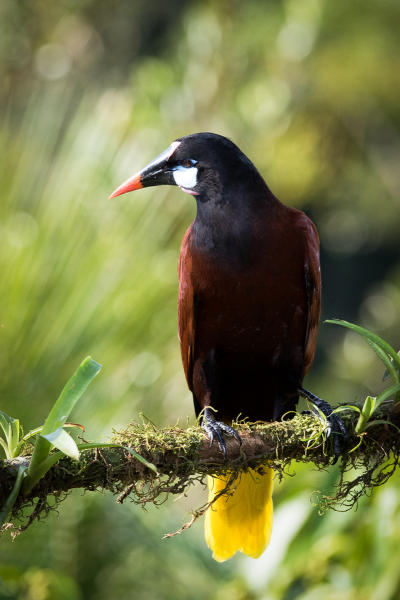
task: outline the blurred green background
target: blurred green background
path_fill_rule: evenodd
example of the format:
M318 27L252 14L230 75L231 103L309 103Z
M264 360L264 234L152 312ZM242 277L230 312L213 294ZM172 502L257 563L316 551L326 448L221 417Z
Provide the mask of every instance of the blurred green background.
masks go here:
M108 201L109 192L180 136L205 129L231 137L260 169L275 194L284 202L306 210L320 230L324 293L323 318L338 317L362 323L400 348L400 65L399 48L400 6L398 0L298 0L204 1L60 0L56 2L3 0L0 6L0 143L2 147L0 167L0 370L1 410L21 419L26 428L40 425L67 378L88 353L104 365L73 417L86 425L86 438L100 440L142 412L156 424L193 422L191 399L184 380L176 332L177 263L181 239L195 212L194 201L174 188L158 188ZM162 541L163 533L176 530L205 497L202 488L184 498L145 512L129 502L120 507L110 495L73 493L47 520L37 523L13 542L5 535L0 541L0 598L35 600L187 599L228 600L397 600L400 596L398 541L400 533L400 486L397 478L361 502L357 512L319 514L310 499L314 489L332 490L337 474L334 468L325 474L304 466L293 466L296 475L275 487L276 516L271 546L258 561L239 556L223 564L213 562L203 540L202 522L178 537ZM315 366L306 386L331 402L353 402L381 389L382 370L370 348L351 333L322 324Z

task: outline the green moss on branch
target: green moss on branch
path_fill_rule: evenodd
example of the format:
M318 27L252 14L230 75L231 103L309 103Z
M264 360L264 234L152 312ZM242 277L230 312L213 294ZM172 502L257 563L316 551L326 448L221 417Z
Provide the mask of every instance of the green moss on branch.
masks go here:
M237 423L243 443L240 447L235 439L227 439L227 461L215 443L211 448L208 439L200 427L192 427L184 430L177 426L158 429L150 423L133 423L124 430L113 434L112 441L132 449L156 466L158 474L152 471L123 448L100 448L83 452L79 463L66 457L54 466L29 494L19 497L13 509L12 520L19 520L28 506L34 506L27 523L47 512L52 505L74 488L89 490L110 490L122 502L128 495L139 504L153 503L160 504L171 494L180 494L196 482L202 482L207 474L218 475L228 471L238 472L249 467L256 468L268 462L281 476L293 460L311 463L318 469L327 468L333 454L323 425L315 416L295 414L293 418L278 423ZM351 507L367 489L385 482L391 475L399 462L400 448L398 430L389 424L377 424L360 438L353 434L348 447L356 450L344 454L340 463L341 476L336 495L331 498L322 498L322 506L340 505L345 508ZM13 486L19 461L29 462L30 456L21 459L0 462L0 506L4 502ZM381 409L380 419L390 419L395 426L400 426L399 415L393 411L391 403ZM353 433L358 414L350 411L341 414L349 431ZM345 474L352 468L358 469L355 479Z

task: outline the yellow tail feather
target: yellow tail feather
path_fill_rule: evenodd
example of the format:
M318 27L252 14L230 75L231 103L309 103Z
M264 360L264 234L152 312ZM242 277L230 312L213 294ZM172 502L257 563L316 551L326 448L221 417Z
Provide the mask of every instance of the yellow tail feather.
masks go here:
M263 466L263 475L252 469L242 472L229 490L228 495L224 495L217 499L205 515L205 534L206 542L213 552L213 558L218 561L225 561L234 555L237 550L254 558L258 558L268 545L271 536L273 512L272 493L273 469ZM225 488L229 479L229 474L218 478L208 476L209 502Z

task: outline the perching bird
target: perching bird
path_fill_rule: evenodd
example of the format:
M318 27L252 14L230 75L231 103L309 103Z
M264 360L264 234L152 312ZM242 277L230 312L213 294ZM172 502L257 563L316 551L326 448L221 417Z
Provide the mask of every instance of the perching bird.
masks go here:
M240 438L230 423L240 415L252 421L279 420L284 413L295 408L300 393L318 404L319 399L302 388L302 380L311 367L315 352L320 311L320 293L321 289L318 234L312 221L301 211L284 205L274 196L253 164L234 143L222 136L210 133L198 133L177 139L161 155L115 190L111 197L149 186L174 185L195 197L198 214L183 238L179 263L179 335L183 365L188 385L193 394L196 415L202 412L203 425L212 442L216 439L222 451L226 452L224 433ZM219 497L206 515L205 534L215 560L227 560L238 550L257 558L268 545L272 526L272 470L266 465L261 470L242 473L232 495ZM227 477L209 478L209 500L226 486ZM329 405L320 400L322 409L331 412Z

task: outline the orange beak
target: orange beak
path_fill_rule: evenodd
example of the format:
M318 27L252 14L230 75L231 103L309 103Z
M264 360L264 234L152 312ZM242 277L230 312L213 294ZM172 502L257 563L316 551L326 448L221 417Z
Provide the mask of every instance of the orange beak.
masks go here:
M131 191L137 190L143 188L143 183L142 185L141 177L142 173L140 172L134 175L127 180L116 189L109 197L109 199L113 198L120 195L125 194Z
M167 162L181 142L175 141L161 154L140 171L128 179L111 194L110 199L123 194L145 187L163 185L176 185L173 175L173 167Z

